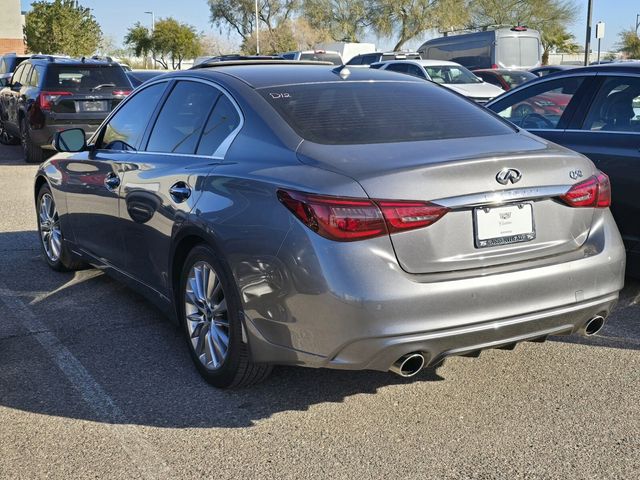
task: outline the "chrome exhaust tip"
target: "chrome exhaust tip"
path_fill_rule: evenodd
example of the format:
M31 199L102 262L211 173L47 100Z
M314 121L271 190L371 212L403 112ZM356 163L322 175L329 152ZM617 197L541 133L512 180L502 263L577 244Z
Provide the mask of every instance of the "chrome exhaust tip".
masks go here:
M596 315L587 321L584 326L581 330L581 334L585 336L591 336L597 334L603 327L605 323L605 318L601 315Z
M414 376L425 366L425 358L423 354L419 352L413 352L405 355L401 357L390 367L390 371L397 374L402 377L407 378Z

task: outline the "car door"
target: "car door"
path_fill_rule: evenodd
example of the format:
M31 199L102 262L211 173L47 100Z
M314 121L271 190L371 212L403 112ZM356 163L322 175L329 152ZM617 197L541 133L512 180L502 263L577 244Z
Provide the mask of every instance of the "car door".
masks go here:
M59 158L55 161L64 175L63 182L66 198L67 214L75 242L79 248L102 263L120 269L124 269L124 259L121 226L119 215L121 184L124 173L130 166L129 160L133 153L139 148L153 113L157 108L169 82L162 82L136 92L112 115L95 136L95 144L86 151Z
M154 290L166 294L171 290L168 275L172 236L175 228L186 216L197 202L199 187L215 164L219 163L224 154L220 147L226 138L233 134L240 125L240 115L236 106L226 94L212 84L204 81L181 79L173 83L171 90L157 116L147 138L145 151L134 154L130 160L132 167L124 173L123 190L120 213L124 229L124 251L126 255L126 267L129 274Z
M595 80L595 75L570 75L564 77L538 81L529 86L512 91L500 96L498 100L488 103L487 107L518 126L551 141L562 144L565 130L582 99L589 94Z
M18 112L17 108L19 95L22 88L22 83L23 73L27 64L21 64L15 71L11 79L9 86L2 91L3 97L3 108L5 116L5 128L15 135L19 134Z
M591 102L576 113L576 117L565 134L562 144L589 157L597 167L610 177L612 188L612 211L627 246L640 251L640 205L635 196L640 188L640 76L611 75L598 77L598 89Z

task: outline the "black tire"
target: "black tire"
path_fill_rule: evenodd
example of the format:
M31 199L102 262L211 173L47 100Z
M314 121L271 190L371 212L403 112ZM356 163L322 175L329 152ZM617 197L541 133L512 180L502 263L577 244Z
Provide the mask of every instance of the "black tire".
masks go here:
M20 124L21 141L24 154L25 162L30 163L34 163L41 164L44 160L44 153L41 147L34 144L31 135L31 131L25 117L22 117Z
M244 387L258 383L265 379L273 369L271 365L251 362L248 346L242 339L242 309L238 291L230 271L218 258L212 248L206 245L198 245L192 249L185 261L181 272L179 288L179 294L177 298L177 308L187 344L191 357L198 371L207 382L218 388L235 388ZM185 300L189 275L193 266L203 262L211 266L219 281L226 301L229 332L229 341L226 356L220 366L214 369L208 368L201 362L195 350L187 324Z
M49 195L52 199L54 197L48 184L43 184L38 193L36 205L36 210L38 225L38 235L42 252L45 260L51 269L62 272L79 270L87 267L87 264L71 252L64 240L64 233L60 228L61 242L60 252L57 258L53 258L49 255L45 246L45 242L43 237L42 222L40 211L42 200L45 195Z
M4 123L1 117L2 114L0 112L0 144L7 145L15 145L20 142L18 138L10 134L5 128Z

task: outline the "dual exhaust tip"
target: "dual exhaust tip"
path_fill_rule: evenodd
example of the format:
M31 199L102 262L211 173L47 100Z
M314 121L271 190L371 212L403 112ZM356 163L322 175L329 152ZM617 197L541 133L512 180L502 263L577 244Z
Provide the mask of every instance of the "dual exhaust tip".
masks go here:
M390 367L390 371L397 374L402 377L407 378L415 376L418 373L424 368L426 362L424 354L420 352L412 352L401 357ZM582 328L580 334L587 336L591 336L597 334L603 327L605 323L605 317L602 315L596 315L587 321Z

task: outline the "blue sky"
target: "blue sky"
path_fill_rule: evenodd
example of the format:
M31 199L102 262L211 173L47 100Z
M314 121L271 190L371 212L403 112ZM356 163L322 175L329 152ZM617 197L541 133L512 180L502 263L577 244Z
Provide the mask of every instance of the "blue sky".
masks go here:
M219 34L218 30L210 24L207 0L80 0L81 4L92 9L102 28L103 32L113 38L116 44L120 45L128 27L138 21L151 25L150 15L145 15L144 11L154 11L156 18L171 16L194 27L205 34ZM635 26L636 13L640 13L640 2L636 0L594 0L593 22L604 21L606 25L606 35L603 41L603 50L609 49L618 41L617 35L620 30ZM579 43L583 44L585 35L587 0L576 0L582 7L580 18L570 29ZM368 38L362 40L374 42L381 49L393 47L392 41L382 39ZM417 47L430 36L426 35L408 45L410 47ZM28 10L31 0L21 0L23 10ZM238 38L231 36L231 41L236 42Z

